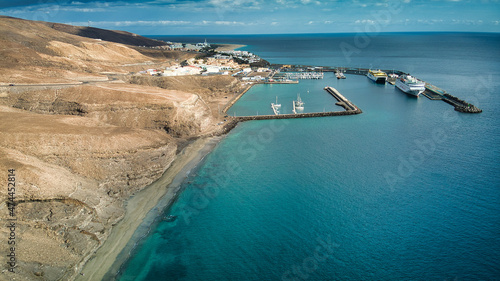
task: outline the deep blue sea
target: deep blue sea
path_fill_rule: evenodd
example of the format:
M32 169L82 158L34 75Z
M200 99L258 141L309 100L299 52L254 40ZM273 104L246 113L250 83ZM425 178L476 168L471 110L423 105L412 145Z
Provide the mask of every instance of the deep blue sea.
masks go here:
M392 86L373 84L365 76L348 75L346 80L338 80L330 73L321 80L300 81L299 85L259 85L252 88L229 112L235 115L270 114L270 104L277 96L285 111L290 109L292 100L300 93L307 111L341 110L322 88L328 85L336 88L363 111L361 115L285 120L250 121L240 124L223 139L184 182L184 190L166 214L179 216L175 222L162 221L153 225L150 235L142 241L122 268L118 280L452 280L500 280L500 33L389 33L369 35L362 45L358 34L273 35L161 37L171 41L223 43L246 44L244 49L255 53L272 63L383 68L404 71L444 89L457 97L471 102L483 110L480 114L460 114L445 102L407 96Z

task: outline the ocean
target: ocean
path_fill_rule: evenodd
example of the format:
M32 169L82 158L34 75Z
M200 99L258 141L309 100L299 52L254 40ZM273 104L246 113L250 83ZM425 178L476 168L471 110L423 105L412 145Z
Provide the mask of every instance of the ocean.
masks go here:
M158 220L122 266L116 280L438 280L500 280L500 104L498 87L500 79L500 33L383 33L367 35L362 43L360 34L314 34L215 36L162 36L157 38L174 41L245 44L244 50L251 51L272 63L379 68L405 71L481 108L481 114L461 114L444 102L407 96L392 86L374 84L364 76L348 75L346 80L337 80L330 72L321 80L302 80L296 85L256 85L228 111L230 115L270 114L270 104L277 96L285 111L290 110L292 100L299 94L305 103L305 111L341 110L322 88L331 85L364 111L358 115L286 120L245 121L231 131L184 181L182 194L164 214L178 216L175 221Z

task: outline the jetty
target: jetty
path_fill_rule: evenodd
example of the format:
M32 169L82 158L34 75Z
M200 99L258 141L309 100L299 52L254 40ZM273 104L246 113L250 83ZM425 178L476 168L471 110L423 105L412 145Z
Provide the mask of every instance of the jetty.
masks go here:
M273 103L271 103L271 106L274 113L274 115L279 115L279 110L277 105Z
M442 100L447 103L453 106L455 110L460 112L467 113L481 113L482 110L475 106L448 93L442 89L428 83L426 83L426 90L421 94L432 100Z
M335 88L327 86L327 87L323 88L329 93L336 99L339 101L335 104L344 107L345 110L348 111L362 111L358 108L341 94Z

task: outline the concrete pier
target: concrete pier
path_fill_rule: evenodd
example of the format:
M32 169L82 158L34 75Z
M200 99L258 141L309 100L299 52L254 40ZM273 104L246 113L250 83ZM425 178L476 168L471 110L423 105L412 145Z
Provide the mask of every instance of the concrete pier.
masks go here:
M331 94L334 98L338 100L337 105L344 107L346 111L354 111L361 110L358 108L348 100L335 89L335 88L327 86L327 87L324 88L327 92Z

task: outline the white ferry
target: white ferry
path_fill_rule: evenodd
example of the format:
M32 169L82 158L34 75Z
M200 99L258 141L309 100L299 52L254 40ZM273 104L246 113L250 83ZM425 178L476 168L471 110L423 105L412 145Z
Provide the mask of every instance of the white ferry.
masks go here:
M419 80L409 75L402 75L397 79L395 84L397 88L406 93L417 97L423 92L425 91L425 82Z
M370 79L377 83L385 84L387 80L387 74L384 72L380 70L369 70L367 76Z

